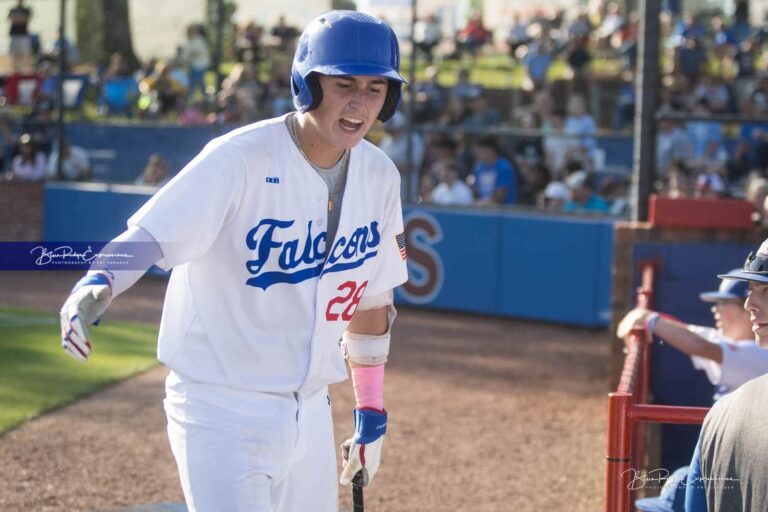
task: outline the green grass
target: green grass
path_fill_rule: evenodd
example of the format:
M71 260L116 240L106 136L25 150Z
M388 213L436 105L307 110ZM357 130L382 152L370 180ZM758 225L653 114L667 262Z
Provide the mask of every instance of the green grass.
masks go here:
M19 310L0 308L0 433L5 431L48 410L61 406L93 392L111 383L147 369L157 364L155 353L157 333L157 327L153 326L106 321L99 326L91 328L93 350L87 363L80 363L66 354L60 346L58 314L45 314Z

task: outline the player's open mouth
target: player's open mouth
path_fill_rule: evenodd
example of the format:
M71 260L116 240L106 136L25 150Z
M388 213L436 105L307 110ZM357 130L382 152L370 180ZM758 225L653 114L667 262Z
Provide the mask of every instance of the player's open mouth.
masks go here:
M362 119L351 117L344 117L340 119L340 124L342 128L346 131L352 132L356 132L358 130L363 126L364 122Z
M768 327L768 323L764 323L752 321L752 327L753 331L756 331L763 328Z

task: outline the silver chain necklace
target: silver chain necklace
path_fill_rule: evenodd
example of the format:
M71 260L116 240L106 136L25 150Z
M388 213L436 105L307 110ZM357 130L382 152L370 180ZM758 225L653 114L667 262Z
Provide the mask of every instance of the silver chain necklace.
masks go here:
M350 152L349 150L345 150L342 156L342 167L335 186L335 189L331 194L329 190L328 207L328 213L334 210L335 205L333 201L333 197L338 195L342 186L346 181L346 175L348 167ZM310 160L304 151L299 136L298 123L295 115L291 115L291 128L295 137L298 149L303 157L313 168L318 169L319 167Z

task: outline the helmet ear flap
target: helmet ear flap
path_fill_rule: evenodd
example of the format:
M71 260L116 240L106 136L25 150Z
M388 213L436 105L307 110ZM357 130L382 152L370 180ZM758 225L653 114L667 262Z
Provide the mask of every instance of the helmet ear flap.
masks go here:
M402 83L394 80L389 80L387 92L383 106L377 118L381 121L384 122L388 121L395 113L397 109L401 96L401 89Z
M323 96L322 90L317 73L312 72L308 75L306 79L307 86L309 90L311 97L311 102L309 102L309 106L307 107L306 111L310 111L315 109L319 106Z
M322 99L322 90L316 73L310 73L305 79L293 69L291 76L291 84L294 107L300 112L307 112L316 108Z

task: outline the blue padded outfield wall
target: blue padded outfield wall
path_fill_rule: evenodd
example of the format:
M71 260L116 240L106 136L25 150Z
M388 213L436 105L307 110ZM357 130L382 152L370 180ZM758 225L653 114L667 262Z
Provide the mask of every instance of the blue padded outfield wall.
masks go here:
M746 256L754 247L747 245L717 242L709 244L697 243L641 243L634 246L634 268L638 268L637 263L644 261L660 262L657 270L654 309L670 314L687 323L712 327L714 323L710 309L711 305L699 300L699 293L718 289L719 281L717 275L742 266ZM708 407L712 405L713 388L703 371L696 370L688 357L668 345L656 340L653 347L651 389L656 404ZM662 425L662 467L672 470L684 465L688 465L699 434L700 426L676 425ZM640 285L638 274L635 284Z
M397 291L397 300L403 303L452 310L491 314L593 327L606 326L610 318L612 224L609 220L550 216L518 211L464 210L419 207L406 209L405 216L410 281ZM90 184L47 184L46 189L46 207L44 236L47 241L107 241L123 231L126 219L150 197L151 191L139 187Z
M612 222L608 220L565 217L515 211L492 212L419 207L406 209L404 218L407 241L410 281L396 292L403 303L424 304L438 308L485 313L586 326L606 326L610 319Z

